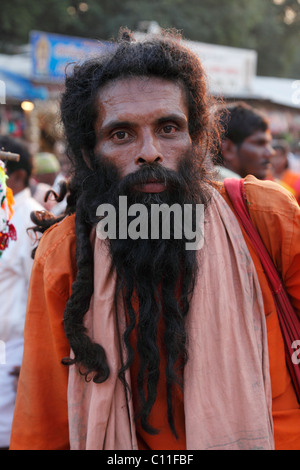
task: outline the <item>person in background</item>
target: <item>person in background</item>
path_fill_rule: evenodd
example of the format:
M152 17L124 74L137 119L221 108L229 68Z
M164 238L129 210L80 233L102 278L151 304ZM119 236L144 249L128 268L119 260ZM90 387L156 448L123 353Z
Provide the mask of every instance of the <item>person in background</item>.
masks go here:
M289 146L286 141L282 140L275 140L272 142L272 146L275 151L275 155L272 159L272 173L274 180L283 186L291 192L295 197L300 204L300 174L295 172L290 169L289 164Z
M265 179L269 176L271 162L274 152L271 145L272 137L268 122L264 115L254 108L243 102L238 102L225 105L217 110L224 130L224 133L218 157L215 162L218 173L217 179L221 181L228 177L233 177L238 179L246 177L248 175L252 175L261 180Z
M60 167L60 171L56 177L54 182L52 188L55 194L60 194L61 190L61 184L68 181L71 176L71 163L66 151L66 144L62 141L57 141L54 147L54 151L59 161ZM55 204L52 209L52 213L57 216L63 214L67 206L66 196Z
M47 152L39 152L34 155L33 162L33 176L31 180L31 189L33 197L48 211L52 211L52 210L57 203L53 197L49 196L47 200L44 199L48 191L51 191L58 175L60 171L60 166L59 162L57 158L53 153Z
M289 168L296 173L300 173L300 141L298 140L296 140L291 146L291 150L288 155L289 163Z
M36 154L35 153L33 162L34 166L33 173L36 180L40 183L44 183L51 187L52 187L54 183L56 178L60 171L60 164L57 158L53 153L45 152L41 152Z
M43 210L42 206L31 197L29 183L32 172L32 157L24 144L7 136L0 136L0 148L6 151L19 154L21 159L17 162L7 161L6 168L8 177L7 186L13 191L14 203L13 208L14 212L11 221L16 230L17 237L16 241L10 241L0 260L0 339L5 345L5 352L6 360L5 364L0 364L0 448L8 448L9 444L16 393L15 384L15 377L21 364L23 352L23 341L24 325L29 281L33 262L31 254L35 244L26 229L33 225L30 218L31 211Z
M71 167L71 162L67 154L66 143L63 141L59 140L55 143L54 148L54 152L56 156L58 159L60 166L60 171L54 183L55 186L56 181L61 179L63 177L64 179L68 179L71 175L72 165Z

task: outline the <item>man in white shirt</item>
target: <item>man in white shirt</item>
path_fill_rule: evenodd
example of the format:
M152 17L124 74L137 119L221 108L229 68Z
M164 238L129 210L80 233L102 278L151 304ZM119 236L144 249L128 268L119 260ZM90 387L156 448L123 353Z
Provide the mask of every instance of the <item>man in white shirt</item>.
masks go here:
M31 156L25 145L6 136L0 136L0 147L9 152L17 153L21 156L19 162L7 162L6 168L8 177L7 186L12 189L15 203L13 207L14 213L11 222L15 227L17 235L17 241L10 241L8 247L4 251L0 260L0 340L5 349L5 362L0 364L0 449L8 448L10 440L10 435L16 392L15 375L21 365L23 350L23 334L29 281L33 262L31 255L34 245L34 237L26 232L33 224L30 219L31 212L37 210L43 210L42 206L31 197L31 192L29 188L29 181L32 169L32 163Z

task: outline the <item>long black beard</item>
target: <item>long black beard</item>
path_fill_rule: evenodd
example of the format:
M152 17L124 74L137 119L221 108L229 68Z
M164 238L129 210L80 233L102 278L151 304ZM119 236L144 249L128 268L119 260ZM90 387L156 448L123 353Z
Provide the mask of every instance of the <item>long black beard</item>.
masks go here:
M137 419L141 420L142 429L151 434L159 432L149 424L149 416L157 396L157 389L160 373L160 349L158 343L158 326L162 318L164 327L163 344L167 355L165 372L167 391L167 409L169 425L173 433L177 436L173 415L173 402L172 398L175 385L182 386L182 370L187 360L187 340L184 321L189 309L189 303L198 269L196 251L186 249L187 240L184 233L180 239L174 237L174 218L170 225L170 237L155 239L110 239L110 252L117 275L117 292L123 291L127 318L127 328L123 337L127 352L127 357L119 375L121 379L134 360L139 360L139 370L137 379L139 400ZM190 164L191 158L184 158L177 172L167 170L158 165L145 165L137 172L126 177L117 185L110 201L115 206L118 222L119 218L119 195L126 196L128 206L137 203L143 204L148 210L148 219L149 235L151 231L151 208L153 204L178 204L183 208L184 204L192 204L194 209L197 204L207 204L208 200L207 190L202 182L202 187ZM135 190L135 186L146 182L150 177L166 183L167 190L161 193L151 194L142 193ZM138 358L135 357L132 345L132 332L136 333L136 346ZM138 313L135 309L138 304ZM128 224L132 221L129 217Z
M138 417L144 430L152 435L159 432L149 424L149 416L157 396L157 388L160 371L160 352L157 339L158 322L162 319L164 326L164 349L166 353L166 367L165 372L167 392L167 409L169 425L173 433L177 437L173 415L173 392L176 385L181 385L182 370L187 360L187 340L184 321L188 311L198 269L196 251L185 249L186 240L184 236L180 239L172 237L172 226L170 239L146 240L118 239L109 241L111 259L117 274L116 304L119 291L124 293L125 312L117 312L118 315L126 315L128 321L123 340L126 346L127 356L118 377L123 380L125 370L129 368L136 359L140 365L137 379L139 399ZM109 370L105 352L101 345L92 342L85 329L83 322L93 291L93 251L89 241L91 227L96 226L100 219L96 215L98 206L102 204L112 204L118 212L119 195L128 196L128 205L138 202L144 204L149 208L154 204L165 203L170 205L174 203L185 204L208 204L210 196L209 186L204 180L200 170L192 163L199 160L192 152L183 157L177 172L166 170L159 165L145 165L137 172L121 179L117 167L99 158L97 168L82 183L82 188L76 206L76 236L77 240L76 257L78 272L72 288L72 294L67 303L64 318L65 331L75 358L64 358L63 363L67 365L79 363L81 372L88 378L94 372L93 382L101 383L109 377ZM133 189L135 185L147 181L149 175L165 182L168 190L155 195L140 193ZM134 357L132 345L132 333L135 329L137 340L136 346L138 358ZM138 316L134 307L136 300L138 305Z

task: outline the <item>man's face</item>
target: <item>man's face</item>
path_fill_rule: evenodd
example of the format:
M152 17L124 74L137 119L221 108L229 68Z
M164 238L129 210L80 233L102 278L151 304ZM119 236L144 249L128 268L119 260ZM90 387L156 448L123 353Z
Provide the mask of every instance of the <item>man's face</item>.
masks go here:
M280 176L288 167L288 157L287 152L281 149L275 149L275 154L272 160L272 168L275 175L276 176Z
M260 180L266 178L268 173L270 170L271 160L274 154L274 150L271 146L271 142L272 138L271 133L268 129L267 131L257 131L245 139L241 144L237 146L237 173L242 177L244 177L250 173Z
M119 79L104 86L99 93L98 100L99 113L95 123L95 130L96 138L95 155L100 155L103 160L116 165L122 178L140 169L142 165L156 163L168 169L176 171L183 156L192 148L192 144L188 128L188 108L185 92L182 86L173 82L158 78L138 78ZM138 188L140 192L151 193L160 193L166 189L163 181L149 181Z

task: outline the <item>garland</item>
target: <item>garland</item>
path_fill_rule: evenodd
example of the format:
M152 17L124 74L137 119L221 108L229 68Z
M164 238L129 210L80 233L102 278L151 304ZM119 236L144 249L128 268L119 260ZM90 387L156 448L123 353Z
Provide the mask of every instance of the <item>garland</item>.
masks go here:
M8 246L10 240L15 240L17 239L15 227L11 224L10 220L13 214L13 205L14 203L12 190L6 186L6 182L7 176L5 172L5 168L4 164L0 159L0 259L3 253L3 252Z

